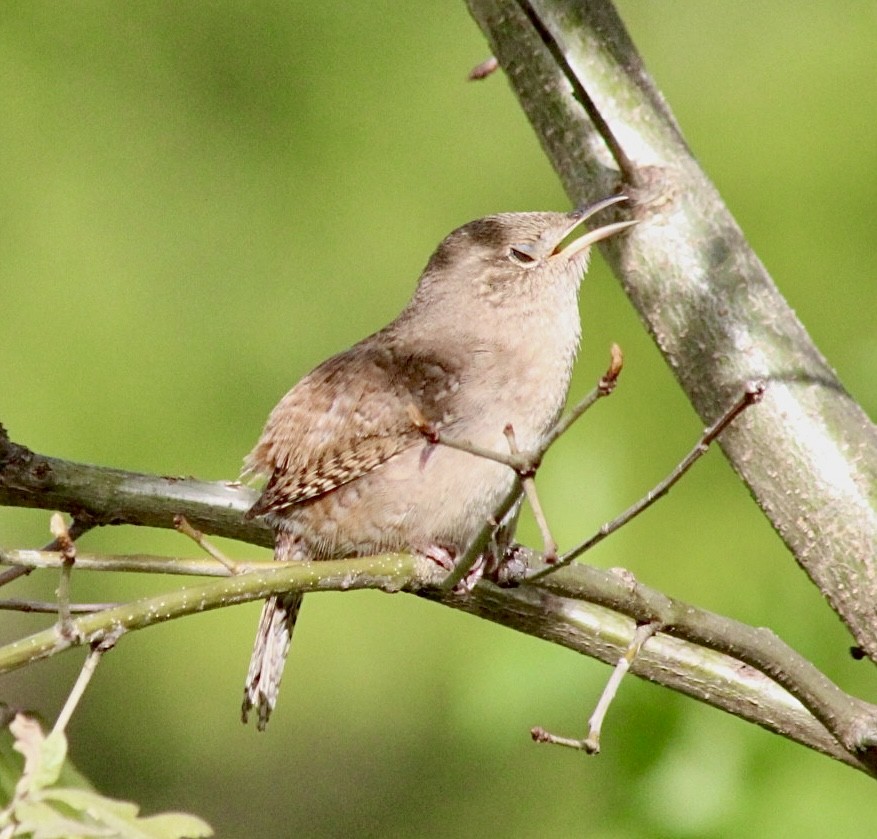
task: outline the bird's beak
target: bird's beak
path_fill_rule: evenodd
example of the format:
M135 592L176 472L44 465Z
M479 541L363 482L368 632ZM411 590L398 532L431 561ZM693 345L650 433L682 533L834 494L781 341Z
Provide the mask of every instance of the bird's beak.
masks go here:
M551 254L552 257L562 255L565 259L569 259L598 242L637 224L637 220L631 220L612 223L596 228L575 239L569 240L570 234L574 232L577 227L603 209L629 199L624 195L616 195L604 199L587 207L576 209L569 214L571 223L567 229L563 232Z

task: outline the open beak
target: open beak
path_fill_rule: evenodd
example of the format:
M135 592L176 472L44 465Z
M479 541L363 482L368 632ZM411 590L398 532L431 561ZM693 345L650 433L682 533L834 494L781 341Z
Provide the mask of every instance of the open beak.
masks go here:
M629 199L624 195L616 195L604 199L586 207L577 209L569 214L571 222L570 226L564 231L550 257L562 255L565 259L569 259L598 242L637 224L637 220L631 220L612 223L596 228L575 239L569 240L569 236L577 227L603 209Z

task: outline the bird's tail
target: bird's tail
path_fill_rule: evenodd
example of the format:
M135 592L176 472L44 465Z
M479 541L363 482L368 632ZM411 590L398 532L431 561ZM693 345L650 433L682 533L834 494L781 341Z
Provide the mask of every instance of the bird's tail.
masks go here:
M245 724L251 710L255 708L258 712L257 727L260 731L265 729L268 719L276 704L281 679L291 641L291 637L302 601L303 595L298 592L270 597L265 603L261 615L244 689L244 697L242 705L242 719Z

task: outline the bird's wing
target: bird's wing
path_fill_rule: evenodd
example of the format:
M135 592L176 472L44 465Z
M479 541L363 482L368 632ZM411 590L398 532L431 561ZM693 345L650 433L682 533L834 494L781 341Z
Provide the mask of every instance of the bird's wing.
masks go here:
M460 382L460 360L439 359L428 355L402 352L398 348L367 340L322 364L289 391L271 413L259 442L245 461L246 472L268 475L267 486L247 517L254 517L281 511L293 505L322 495L367 473L400 452L425 439L412 420L411 405L428 421L446 427L452 420L453 397Z

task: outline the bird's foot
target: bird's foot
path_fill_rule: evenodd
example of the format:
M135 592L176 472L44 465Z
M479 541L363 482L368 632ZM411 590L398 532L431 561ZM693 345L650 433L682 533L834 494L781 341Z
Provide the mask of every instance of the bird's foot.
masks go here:
M439 545L431 545L422 554L425 558L435 563L441 568L449 573L454 569L458 554L455 549ZM479 557L473 566L460 582L454 586L453 592L457 594L469 594L484 575L485 567L484 557Z

